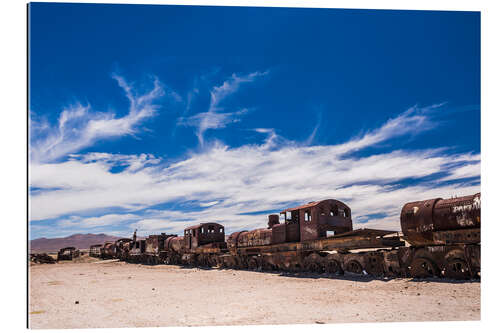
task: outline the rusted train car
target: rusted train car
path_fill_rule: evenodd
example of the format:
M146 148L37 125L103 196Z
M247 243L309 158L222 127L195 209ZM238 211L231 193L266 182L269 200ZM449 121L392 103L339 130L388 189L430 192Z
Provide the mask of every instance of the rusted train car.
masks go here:
M116 249L115 242L105 242L103 246L101 247L100 254L101 259L112 259L116 258Z
M458 279L479 277L480 271L480 193L474 195L444 200L440 198L408 203L402 209L400 218L402 234L390 230L364 229L353 230L350 208L343 202L332 199L323 200L283 210L281 224L279 215L269 215L267 228L232 233L225 242L224 226L217 223L204 223L186 228L183 236L161 234L151 235L144 240L137 241L135 235L131 241L123 243L121 259L136 263L159 264L183 264L245 269L324 272L342 274L346 272L379 276L425 277L436 276ZM120 245L115 243L108 248L114 248L115 256L119 256ZM106 243L100 251L107 254L106 249Z
M89 249L89 256L97 258L101 257L101 249L103 245L101 244L94 244L96 245L91 245Z
M135 231L133 238L129 244L127 251L125 251L125 256L124 260L130 262L136 263L153 264L157 264L164 263L165 259L163 255L165 252L166 240L170 237L175 237L176 235L162 233L159 235L149 235L146 239L142 240L137 240Z
M269 215L268 229L259 229L251 231L236 232L230 235L227 242L230 253L220 256L220 264L225 267L260 269L277 269L287 271L307 271L337 273L342 273L346 270L355 273L362 273L365 269L368 273L379 274L380 266L383 262L383 249L389 249L404 245L404 243L393 231L369 229L353 230L352 225L351 210L347 205L337 200L329 199L324 201L311 202L305 205L287 209L281 212L284 223L279 223L279 215ZM375 248L379 249L378 253L355 254L349 252L358 249Z
M439 198L408 203L402 208L400 220L404 238L411 246L402 250L403 265L409 267L409 275L418 277L425 276L435 276L442 275L446 277L462 279L470 276L474 277L480 275L480 225L481 197L478 193L473 195L448 199Z
M223 252L226 248L224 227L217 223L202 223L185 229L184 236L179 236L172 234L149 235L145 240L135 241L135 237L128 255L125 260L133 263L156 264L180 264L203 265L216 265L217 261L216 256Z
M64 260L73 260L73 258L76 258L80 256L80 254L79 250L74 247L66 247L59 250L57 256L57 261Z

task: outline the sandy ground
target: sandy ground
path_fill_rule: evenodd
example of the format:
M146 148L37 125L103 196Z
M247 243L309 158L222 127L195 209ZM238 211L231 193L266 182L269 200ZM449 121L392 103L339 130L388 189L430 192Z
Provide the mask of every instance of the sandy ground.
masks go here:
M87 328L110 327L183 326L219 325L280 324L302 324L350 322L406 321L464 320L480 320L480 282L459 282L434 280L414 281L407 279L382 280L363 277L347 276L343 277L311 274L285 275L278 273L210 269L184 268L177 266L148 266L129 264L121 262L95 263L69 263L46 264L30 266L30 281L29 320L31 328Z

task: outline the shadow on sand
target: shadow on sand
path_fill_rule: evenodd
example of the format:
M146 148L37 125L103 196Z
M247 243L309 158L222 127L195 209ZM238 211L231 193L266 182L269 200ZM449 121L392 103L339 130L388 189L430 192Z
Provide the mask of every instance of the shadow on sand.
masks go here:
M364 275L346 272L342 275L338 274L304 272L286 272L273 270L267 271L244 269L217 268L211 267L188 266L178 266L182 269L196 269L210 271L210 270L241 271L253 272L263 274L269 274L291 278L308 279L330 279L360 282L368 282L376 280L384 282L388 282L392 280L407 280L413 282L417 282L426 283L433 282L453 284L480 283L480 279L456 280L435 277L429 278L414 278L392 277L378 277L370 275Z

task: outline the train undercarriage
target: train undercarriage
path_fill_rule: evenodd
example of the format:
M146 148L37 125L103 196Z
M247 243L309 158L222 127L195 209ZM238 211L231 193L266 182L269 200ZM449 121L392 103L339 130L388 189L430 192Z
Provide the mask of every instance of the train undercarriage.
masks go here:
M321 274L342 275L346 273L363 276L421 278L436 277L461 280L480 278L480 245L470 238L470 244L458 244L423 246L407 246L400 236L391 235L384 231L369 229L361 229L334 237L307 242L278 244L274 245L223 249L218 248L198 249L181 254L171 251L162 251L158 254L145 254L129 255L120 259L128 262L151 265L166 264L218 268L223 269L245 269L259 271L279 271L291 273L305 272Z

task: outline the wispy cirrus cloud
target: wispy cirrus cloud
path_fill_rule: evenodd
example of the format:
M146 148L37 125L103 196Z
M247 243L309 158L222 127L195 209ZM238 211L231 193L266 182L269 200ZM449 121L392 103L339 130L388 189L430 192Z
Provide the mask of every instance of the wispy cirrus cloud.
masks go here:
M61 221L57 224L58 227L63 228L71 227L84 228L91 228L107 226L116 225L128 221L133 220L137 220L140 216L133 214L107 214L100 216L95 217L91 217L69 216L68 218Z
M91 146L96 140L134 134L138 125L145 120L154 116L160 106L153 103L165 94L165 90L158 79L153 79L153 89L143 94L136 93L133 87L122 77L116 74L112 76L124 91L130 105L127 114L118 118L114 112L100 112L93 109L91 105L74 104L61 111L56 125L51 125L45 120L37 120L31 117L30 126L30 158L34 163L41 162L53 161L69 154Z
M167 165L155 156L99 154L73 155L69 161L49 164L34 164L32 168L31 186L42 189L31 199L30 220L37 221L52 219L62 219L96 209L113 211L113 214L133 214L139 216L127 222L129 229L123 228L124 234L137 227L142 234L154 232L178 232L188 225L201 222L216 221L223 223L228 231L261 227L265 222L267 211L277 211L290 205L326 198L335 198L345 201L352 208L355 225L399 230L399 212L404 203L414 200L472 193L480 190L480 155L471 153L452 154L446 147L422 150L403 150L395 148L381 153L369 153L356 157L348 153L374 146L399 137L415 135L434 128L429 116L438 106L420 108L413 107L375 129L337 145L309 146L283 138L273 129L254 129L267 136L261 144L251 144L231 148L219 142L200 152L192 153L183 160ZM110 172L118 164L126 166L121 172ZM159 204L174 204L164 209L153 209Z
M189 117L180 117L177 122L178 125L188 126L196 128L196 135L201 146L203 146L205 141L204 136L205 132L210 129L217 129L226 127L228 124L238 122L241 116L248 112L248 108L241 108L238 110L231 112L221 112L225 109L221 104L229 95L236 93L242 84L252 82L258 78L267 75L269 71L261 72L257 71L246 75L238 75L234 73L232 75L229 79L225 80L222 85L213 87L210 92L210 104L207 111L199 113ZM189 95L188 101L190 101L192 96Z
M396 138L405 135L415 135L429 130L438 125L436 123L431 121L430 116L433 112L439 109L444 103L423 107L414 106L395 117L390 119L380 127L357 137L343 144L337 146L338 151L351 152L365 148L385 141L392 138Z

